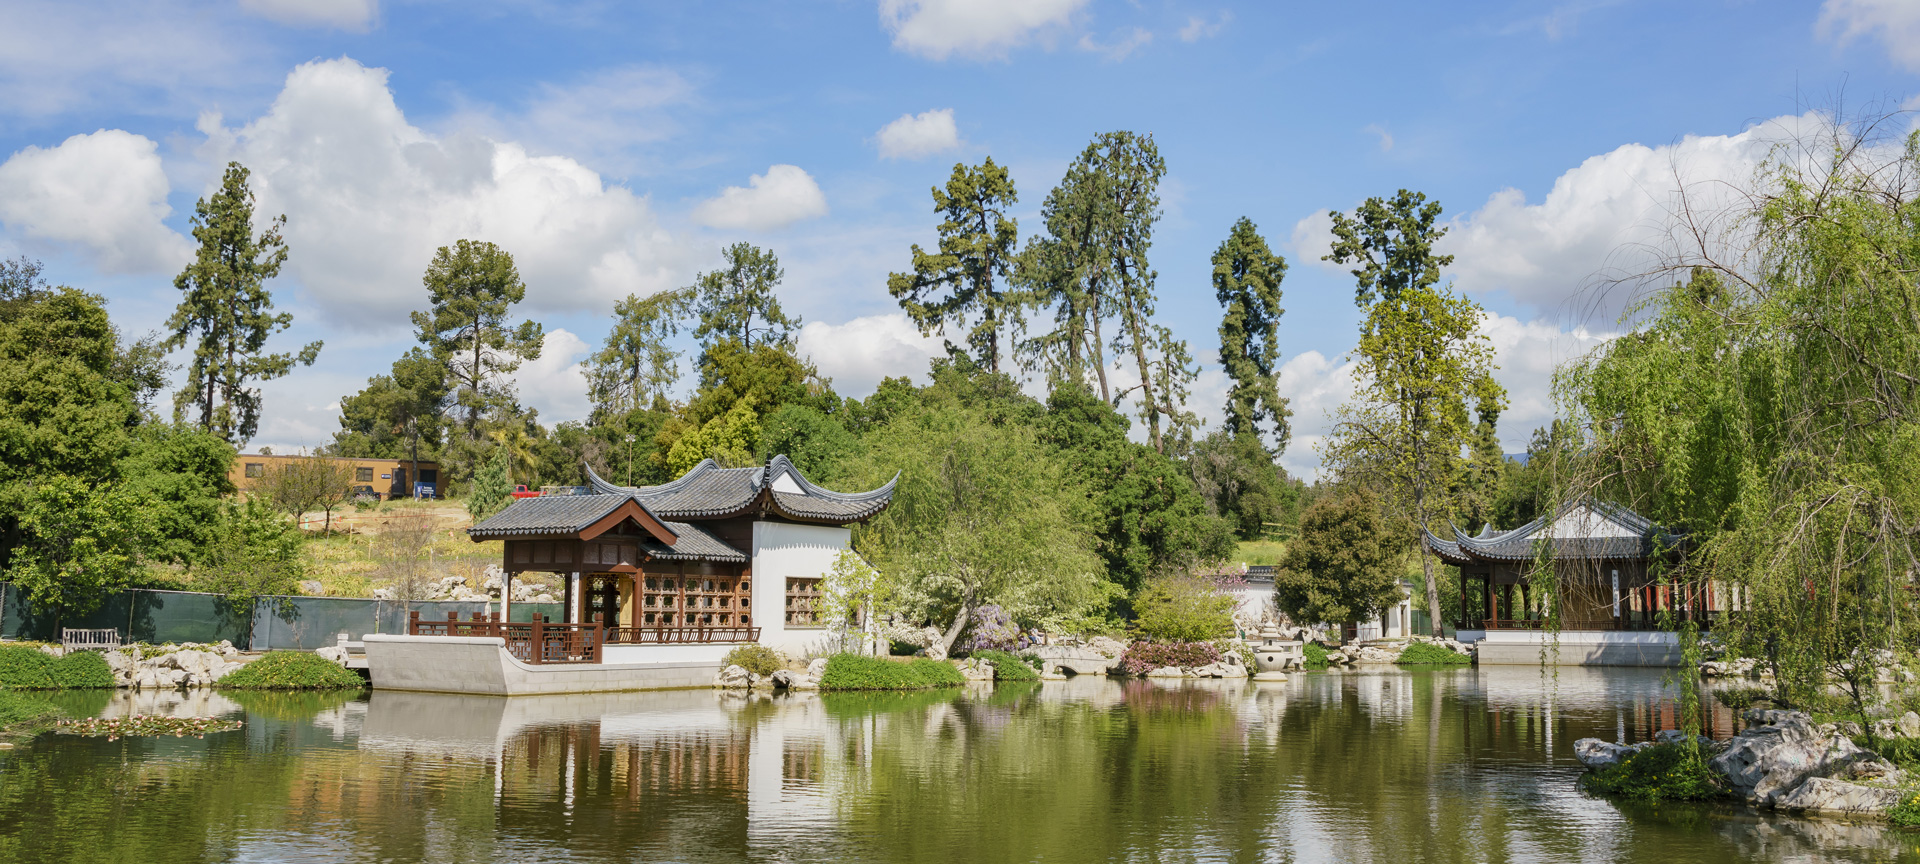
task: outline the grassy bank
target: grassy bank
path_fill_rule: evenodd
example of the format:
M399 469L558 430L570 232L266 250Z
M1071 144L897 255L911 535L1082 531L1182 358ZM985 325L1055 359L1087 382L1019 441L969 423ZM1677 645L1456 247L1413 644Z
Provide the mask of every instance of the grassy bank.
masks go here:
M57 659L33 647L10 645L0 647L0 690L54 690L111 688L115 686L114 677L105 660L97 653L89 651L71 653Z
M356 690L366 686L366 681L358 674L312 653L292 651L271 653L219 679L214 685L219 690Z
M1255 565L1279 565L1286 554L1286 545L1282 540L1264 540L1243 541L1237 544L1235 561Z
M9 742L31 738L52 728L64 714L59 708L42 698L23 693L0 691L0 742Z

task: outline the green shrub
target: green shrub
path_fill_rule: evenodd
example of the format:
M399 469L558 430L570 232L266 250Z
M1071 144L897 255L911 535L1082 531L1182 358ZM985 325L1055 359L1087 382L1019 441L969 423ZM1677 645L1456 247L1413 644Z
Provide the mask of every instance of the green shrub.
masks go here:
M1325 669L1329 666L1328 657L1329 651L1323 646L1315 642L1306 642L1303 651L1303 667L1310 670Z
M737 665L758 676L766 677L786 667L786 661L778 652L770 648L756 644L739 646L728 653L723 661L723 665Z
M357 674L313 653L295 651L274 652L224 676L214 683L220 689L285 690L323 690L358 689L365 686L365 681Z
M1582 779L1587 788L1599 794L1646 802L1707 800L1726 796L1729 792L1726 781L1708 768L1704 756L1695 748L1682 743L1649 746L1614 764L1589 773Z
M1886 816L1895 825L1905 827L1920 827L1920 791L1916 791L1904 795L1898 803L1887 811Z
M1751 686L1734 686L1732 687L1716 688L1712 692L1715 699L1736 712L1744 711L1758 701L1771 699L1771 693L1767 688Z
M917 658L904 663L878 658L849 654L839 654L831 657L820 682L821 690L910 690L964 685L965 681L959 670L949 663L925 658Z
M1238 599L1222 589L1218 580L1192 575L1154 577L1141 587L1133 602L1137 618L1135 626L1141 635L1152 641L1174 643L1186 643L1207 641L1234 634L1232 614Z
M1406 646L1395 662L1402 665L1467 665L1471 663L1470 657L1441 646L1423 642L1416 642Z
M972 653L971 657L991 663L995 672L994 677L995 681L1038 681L1038 673L1023 658L1008 652L996 650L980 650Z
M41 690L113 688L116 684L112 672L99 653L87 651L75 652L56 659L34 648L15 646L0 647L0 689Z

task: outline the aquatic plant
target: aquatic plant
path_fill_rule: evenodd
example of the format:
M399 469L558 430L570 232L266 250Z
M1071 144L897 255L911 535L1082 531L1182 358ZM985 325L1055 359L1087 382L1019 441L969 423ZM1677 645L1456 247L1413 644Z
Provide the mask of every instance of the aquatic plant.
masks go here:
M29 738L50 727L63 713L58 707L42 699L22 694L0 691L0 738Z
M209 732L233 731L241 727L241 721L216 717L174 717L136 714L128 717L101 718L97 717L62 720L58 724L61 733L117 740L122 737L171 735L175 737L191 736L202 739Z
M113 674L104 659L96 652L73 652L59 658L55 658L35 648L8 646L0 648L0 689L42 690L110 688L116 686Z
M736 646L722 660L723 666L737 665L756 675L765 677L787 667L785 658L775 650L758 644Z
M214 686L221 689L305 690L356 689L363 688L367 682L359 675L315 654L295 651L271 653L236 670L219 679Z
M841 653L830 658L819 685L822 690L910 690L964 685L965 681L959 670L949 663L922 658L904 662Z

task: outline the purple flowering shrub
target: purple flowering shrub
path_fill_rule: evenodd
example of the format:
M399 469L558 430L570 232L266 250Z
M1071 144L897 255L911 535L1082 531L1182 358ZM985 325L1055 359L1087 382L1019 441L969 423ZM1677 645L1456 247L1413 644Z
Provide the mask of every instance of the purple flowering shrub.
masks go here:
M1023 632L1008 614L998 605L985 605L974 611L967 638L961 645L961 649L969 653L987 650L1014 652L1024 651L1036 642L1031 634Z
M1127 674L1138 676L1160 667L1199 667L1218 662L1223 659L1217 646L1206 642L1162 642L1134 641L1119 660Z

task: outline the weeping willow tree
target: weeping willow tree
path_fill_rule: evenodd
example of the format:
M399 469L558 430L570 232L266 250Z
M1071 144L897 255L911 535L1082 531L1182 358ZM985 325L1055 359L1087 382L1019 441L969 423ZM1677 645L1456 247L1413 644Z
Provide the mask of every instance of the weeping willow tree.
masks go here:
M1728 645L1772 668L1779 697L1804 705L1828 683L1840 684L1864 716L1877 672L1914 643L1916 536L1920 531L1920 161L1920 134L1896 140L1878 132L1885 121L1827 125L1815 140L1782 144L1762 166L1737 208L1712 213L1681 208L1676 235L1687 239L1666 269L1666 285L1629 313L1641 325L1588 358L1563 369L1556 386L1587 440L1562 495L1597 493L1687 534L1686 543L1656 577L1682 598L1697 598L1711 584Z

